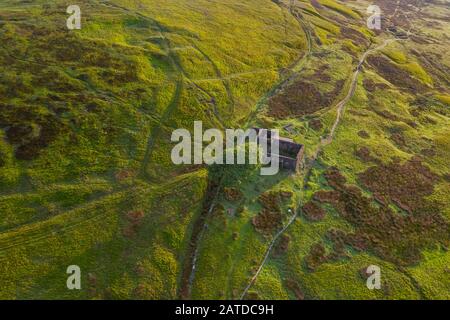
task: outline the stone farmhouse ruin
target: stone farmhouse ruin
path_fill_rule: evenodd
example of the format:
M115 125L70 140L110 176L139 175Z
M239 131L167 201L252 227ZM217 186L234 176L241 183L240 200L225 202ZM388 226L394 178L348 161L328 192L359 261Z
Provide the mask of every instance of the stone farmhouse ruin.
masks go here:
M281 137L280 136L278 140L279 144L279 154L278 154L280 166L281 169L287 170L295 172L299 172L302 166L304 153L304 145L295 143L292 139ZM271 131L267 129L267 138L270 143L271 140ZM253 128L257 132L259 140L261 133L261 128ZM268 149L269 157L271 154L271 149L269 144Z

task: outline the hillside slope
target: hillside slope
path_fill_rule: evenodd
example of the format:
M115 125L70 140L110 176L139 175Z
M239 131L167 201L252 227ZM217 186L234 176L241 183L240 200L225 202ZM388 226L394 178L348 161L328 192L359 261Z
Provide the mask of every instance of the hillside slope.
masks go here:
M180 299L449 299L450 231L450 125L450 57L450 10L444 1L377 1L385 14L381 31L371 31L366 26L368 1L302 0L165 0L88 0L77 1L82 11L82 30L67 30L67 1L28 1L4 0L0 5L0 203L0 299ZM171 160L171 131L180 128L193 129L193 121L203 121L204 128L240 128L252 126L281 129L281 134L305 145L306 152L302 171L294 175L287 172L264 178L253 168L225 165L217 176L216 168L200 165L175 166ZM382 268L382 290L367 289L364 271L371 264ZM67 266L78 265L82 271L82 290L67 290Z
M1 298L133 298L172 299L177 297L180 272L193 222L200 211L207 184L207 172L201 167L175 167L170 160L170 134L174 128L192 128L194 120L202 120L206 126L222 128L246 118L259 96L265 93L280 77L278 71L302 55L305 47L305 35L295 27L296 22L268 0L262 7L259 1L229 1L226 5L218 1L78 1L82 14L82 30L66 30L66 1L3 1L0 5L0 94L0 212ZM81 292L66 289L66 268L72 264L79 265L84 274Z

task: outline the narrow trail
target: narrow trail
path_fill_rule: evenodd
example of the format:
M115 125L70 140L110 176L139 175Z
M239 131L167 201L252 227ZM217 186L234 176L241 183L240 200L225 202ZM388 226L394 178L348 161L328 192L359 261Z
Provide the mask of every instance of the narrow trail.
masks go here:
M208 97L209 102L212 106L212 113L214 117L210 118L211 122L217 125L222 128L225 128L225 125L216 103L215 98L209 91L200 86L199 81L195 79L193 79L183 67L181 63L176 59L176 56L174 56L174 63L176 67L179 72L185 79L188 84L195 88L204 95ZM212 65L216 75L216 79L221 82L224 86L226 90L230 104L234 109L234 98L229 87L228 83L223 76L213 60L196 46L195 43L188 47L195 50L203 56L205 60L209 62ZM171 46L167 49L173 54L175 52ZM205 103L197 99L201 105L202 104Z
M356 90L358 77L364 63L367 57L374 52L382 49L391 43L396 41L400 41L402 39L386 39L382 44L375 48L371 49L370 48L364 53L360 59L355 71L353 74L349 90L346 96L336 105L337 109L337 113L335 121L328 136L322 138L320 143L317 149L313 154L312 159L314 161L322 149L324 147L332 143L337 129L340 123L342 116L344 110L346 105L350 100L353 96Z
M258 268L256 272L245 289L244 290L240 297L240 300L243 300L248 291L256 280L266 263L270 255L272 249L279 237L288 229L290 225L294 222L298 215L298 213L295 213L290 219L288 222L275 236L267 249L262 262Z
M311 164L307 169L305 173L306 180L315 161L322 148L332 143L337 129L340 123L345 106L353 96L356 91L358 76L368 55L382 49L390 43L402 39L387 39L378 47L371 49L369 48L362 56L359 61L357 68L353 74L349 90L346 96L337 105L337 115L329 135L322 139L317 149L313 154ZM260 265L241 295L240 300L244 299L248 291L252 286L258 277L269 258L271 252L279 237L289 228L299 215L300 211L300 205L298 205L295 213L284 227L274 236L267 249L263 259Z
M160 131L162 126L166 123L178 106L182 90L183 90L184 84L183 80L179 80L176 85L175 91L171 101L165 110L160 120L159 124L152 128L150 135L148 137L147 145L143 160L142 160L140 173L143 176L147 177L146 169L150 161L151 157L154 147L155 142L159 136Z
M291 0L289 7L281 4L280 6L288 10L291 15L296 19L304 33L306 38L307 42L306 52L304 53L292 63L288 68L290 70L291 74L283 79L278 83L266 94L256 103L256 108L249 116L246 123L246 126L249 127L256 116L266 104L269 99L275 95L287 85L294 77L300 73L308 60L311 56L313 52L313 44L311 32L307 24L299 13L294 10L295 6Z
M86 215L76 217L68 224L62 225L51 231L44 229L52 226L53 220L49 220L37 221L33 223L20 226L5 231L0 234L0 262L4 261L7 257L7 251L13 248L28 246L35 243L49 238L57 234L69 231L86 223L91 223L97 219L103 219L103 217L110 214L106 211L100 211L100 214L94 209L109 199L120 198L121 196L125 197L130 186L110 193L97 199L81 205L60 213L55 218L66 215L70 215L81 211L86 210ZM26 230L26 237L24 237L24 230Z
M146 169L149 165L152 153L154 149L155 142L159 136L163 125L168 121L177 108L178 106L185 83L184 84L185 78L183 74L183 71L178 64L176 55L172 49L170 40L165 36L163 26L158 21L139 12L131 10L116 3L103 1L100 1L99 4L113 9L120 10L129 14L135 15L153 24L157 29L159 33L159 36L162 40L162 49L166 52L170 62L170 64L177 74L176 79L172 79L176 82L176 87L171 100L161 116L159 124L153 127L147 139L147 144L143 160L141 162L140 175L145 178L149 179Z
M147 174L146 168L148 167L154 147L155 142L159 136L162 127L171 117L174 112L177 108L180 101L181 96L184 86L183 72L178 66L176 58L173 53L170 49L171 45L170 41L165 37L161 27L158 23L157 25L163 38L163 48L168 54L172 68L178 72L179 77L176 83L176 87L174 93L170 102L167 106L162 115L160 119L159 124L152 128L151 132L148 138L146 149L143 160L142 160L140 173L143 177L149 178Z
M262 70L258 70L243 72L239 72L221 76L221 77L200 78L198 79L191 79L191 81L196 83L209 82L215 82L213 81L221 82L225 80L230 80L238 78L245 76L251 75L268 73L278 71L275 69L260 69Z
M189 272L189 274L184 275L180 285L179 294L182 298L190 297L193 282L195 278L195 274L199 250L199 245L206 229L206 224L203 224L198 234L193 236L194 239L191 240L192 246L191 250L192 256L187 258L189 263L186 264L184 272ZM296 19L299 23L305 34L307 39L307 51L290 65L289 69L293 71L295 70L297 74L301 70L312 53L312 38L309 30L305 23L299 15L295 13L290 6L288 10ZM279 83L269 92L257 102L255 111L250 114L247 120L246 126L248 127L256 114L269 98L275 94L287 83L292 79L292 75L284 79ZM201 219L203 222L210 214L214 208L216 203L218 192L212 201L211 201L209 209L205 215ZM227 76L222 76L219 70L219 77L222 79L227 79ZM286 230L295 218L295 215L286 227ZM278 233L282 234L285 230L285 228ZM199 51L201 52L198 47L194 47ZM268 257L269 251L266 258ZM262 270L263 265L261 267Z
M216 63L199 47L195 44L193 44L194 47L205 59L207 61L211 64L213 68L217 78L222 79L223 79L222 82L224 86L228 99L229 99L231 112L234 113L235 109L235 100L232 91L230 82L224 77Z
M162 41L162 48L169 58L171 66L176 74L175 78L164 81L166 83L175 83L176 87L171 100L163 112L160 119L155 119L154 115L148 115L160 123L153 127L147 139L147 143L144 157L141 163L140 174L143 177L149 179L146 169L149 165L154 148L155 143L158 138L163 127L177 109L180 102L182 92L188 83L204 94L212 98L210 94L199 85L193 81L185 71L180 63L176 52L176 48L172 47L171 41L166 37L163 26L156 20L143 14L111 2L100 2L100 4L110 8L120 10L129 14L133 14L152 23L159 31L159 37ZM193 44L184 48L192 48L196 50L204 56L206 60L213 64L214 69L218 78L222 78L222 75L212 60L203 52L199 48ZM215 119L210 120L222 127L224 126L223 121L218 111L215 102L212 114L213 114ZM234 99L231 95L230 101L234 107ZM225 87L229 89L225 84L226 80L223 80ZM230 96L230 90L227 90Z
M58 234L62 234L68 232L81 226L92 223L97 220L103 219L110 214L108 211L102 210L104 202L115 200L120 202L127 197L130 199L130 190L133 186L127 186L112 192L91 201L72 208L58 214L54 219L60 219L57 217L73 215L73 217L68 224L62 224L57 227L52 223L58 224L53 220L37 221L31 224L23 225L10 229L4 231L0 233L0 263L4 261L8 258L7 254L10 249L27 246L34 244L49 238ZM190 179L190 175L187 174L178 176L155 188L151 190L163 190L173 188ZM86 214L77 214L85 210ZM46 230L52 227L52 231ZM25 231L26 237L24 236Z
M320 143L317 149L313 154L311 164L307 169L305 176L305 181L309 176L309 172L322 148L332 143L337 129L340 123L346 105L354 95L357 85L358 76L368 55L385 47L390 43L396 41L405 40L403 39L387 39L378 47L371 49L370 48L363 54L353 75L347 95L336 105L337 109L337 113L335 121L328 136L321 139ZM299 13L294 10L293 2L291 0L288 10L294 16L301 26L307 38L307 53L292 65L290 69L295 70L297 74L303 68L304 64L312 53L312 37L309 29ZM256 280L266 263L274 246L279 238L292 224L298 216L300 209L297 209L295 213L284 227L274 236L267 249L263 259L259 267L240 297L241 301ZM196 245L193 249L193 254L190 260L189 267L189 275L185 280L186 282L181 287L181 295L190 296L191 289L195 274L196 264L198 256L198 244L203 236L206 226L204 223L195 241ZM216 72L217 79L224 83L229 98L230 98L233 110L234 110L234 99L227 84L227 78L222 75L212 60L196 46L195 47L213 66ZM291 76L285 79L274 88L262 99L258 102L257 106L263 105L268 98L273 95L289 81L293 77ZM215 200L214 198L204 218L206 218L214 207ZM153 139L149 139L148 147L151 149ZM256 114L259 109L258 107L252 115ZM406 32L410 35L411 28ZM194 82L190 78L188 82ZM146 151L146 158L148 158L147 153ZM175 58L175 64L177 65Z

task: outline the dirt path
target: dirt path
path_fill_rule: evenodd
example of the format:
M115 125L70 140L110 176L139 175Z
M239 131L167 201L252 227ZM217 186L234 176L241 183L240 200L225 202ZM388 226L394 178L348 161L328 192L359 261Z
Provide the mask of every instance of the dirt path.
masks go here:
M340 123L344 109L346 105L354 95L357 85L358 76L367 57L367 56L376 51L382 49L390 43L395 41L399 41L401 39L387 39L378 47L371 49L369 48L362 56L359 61L357 68L353 74L350 86L347 95L337 105L337 115L329 135L326 137L321 139L321 142L314 154L311 163L313 164L323 147L332 143L337 129ZM300 203L295 213L284 227L274 236L267 249L263 259L259 267L240 297L240 301L244 298L248 291L254 283L261 272L267 261L274 246L279 238L290 226L296 219L300 212ZM308 178L312 166L311 164L304 175Z
M304 20L302 16L295 11L292 2L291 2L290 6L281 6L289 11L289 12L298 22L304 33L307 40L307 44L306 53L304 53L292 63L288 68L292 74L283 79L278 83L265 95L256 103L256 108L249 116L246 123L246 127L250 127L252 123L256 116L267 103L270 98L276 94L281 90L300 72L301 72L306 63L311 56L313 52L313 44L311 32L308 25Z
M343 111L346 105L353 96L356 90L358 76L367 57L369 55L372 53L382 49L390 43L400 40L401 39L386 39L381 45L377 47L372 49L368 49L362 56L359 61L357 68L353 74L352 79L349 90L347 94L344 99L337 104L337 115L334 123L331 129L330 134L326 137L321 139L321 143L318 148L317 153L325 146L332 143L337 128L341 120Z
M256 280L258 276L262 270L270 255L272 249L278 239L289 227L295 220L296 219L298 214L296 213L291 217L289 221L275 236L267 249L262 262L257 270L255 274L250 281L250 282L244 290L240 297L240 301L244 298L248 291Z
M160 120L159 124L153 127L149 136L148 137L147 145L143 160L142 159L140 174L148 179L146 169L150 161L151 157L154 147L155 142L159 136L162 127L170 118L176 109L179 103L184 84L183 80L179 80L176 85L176 88L171 101L165 110Z
M232 91L230 82L224 77L216 63L199 47L197 45L193 44L195 48L205 59L207 61L211 64L213 68L217 78L223 79L222 82L225 88L228 99L229 99L231 112L234 113L235 109L235 100Z
M212 211L215 205L217 195L209 202L207 212L204 212L197 221L199 225L194 227L193 233L186 258L179 291L179 296L182 298L190 298L192 286L195 277L196 265L198 258L199 244L203 237L204 232L206 228L205 219ZM312 53L312 40L310 32L306 24L291 8L287 8L297 20L304 31L307 39L307 52L301 56L289 66L289 69L298 73L301 70ZM247 127L249 126L254 117L259 111L261 106L290 80L293 78L288 77L279 83L258 102L254 112L251 113L247 121ZM293 215L292 220L288 225L280 231L277 237L283 233L295 219L297 217ZM217 68L216 73L221 80L227 79L227 77L220 74ZM272 248L275 242L271 244L271 246L266 255L265 259L266 261ZM261 270L257 270L259 275ZM263 263L260 268L262 269Z

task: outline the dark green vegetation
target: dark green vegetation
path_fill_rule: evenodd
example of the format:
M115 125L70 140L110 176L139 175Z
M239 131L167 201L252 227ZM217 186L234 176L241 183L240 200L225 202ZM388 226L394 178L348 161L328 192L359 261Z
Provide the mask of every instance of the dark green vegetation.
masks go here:
M382 32L367 30L365 11L370 2L322 0L268 1L147 0L77 1L82 10L82 30L66 30L66 1L4 1L0 5L0 228L0 298L82 298L111 299L240 298L283 299L450 299L450 230L450 125L449 57L450 11L443 1L377 1L386 15ZM282 134L306 146L305 166L301 173L262 177L257 166L174 166L170 159L172 130L191 127L200 119L206 127L224 128L252 126L281 129ZM381 266L383 290L368 291L361 270L372 264ZM82 291L66 289L66 268L73 263L82 269ZM357 79L351 82L359 61L370 48ZM333 137L324 140L337 122Z

